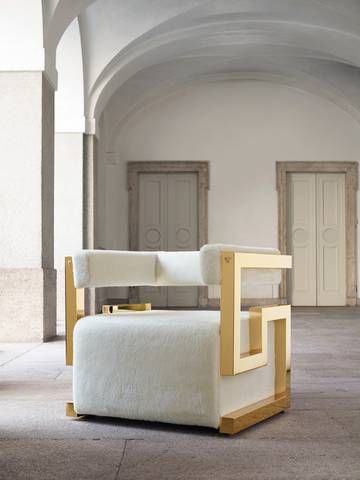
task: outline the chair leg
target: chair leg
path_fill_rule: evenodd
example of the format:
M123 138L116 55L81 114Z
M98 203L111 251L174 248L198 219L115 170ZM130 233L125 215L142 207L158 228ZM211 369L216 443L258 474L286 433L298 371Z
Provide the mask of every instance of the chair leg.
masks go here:
M66 404L65 408L66 412L66 416L78 419L82 419L83 418L87 415L77 414L74 408L74 405L72 401L67 401Z
M77 415L74 409L74 405L73 402L69 401L67 401L66 404L65 409L66 407L66 416L71 417L77 417Z
M237 410L221 417L219 432L232 435L275 415L285 411L289 406L289 397L286 393L276 395L255 403L247 407Z

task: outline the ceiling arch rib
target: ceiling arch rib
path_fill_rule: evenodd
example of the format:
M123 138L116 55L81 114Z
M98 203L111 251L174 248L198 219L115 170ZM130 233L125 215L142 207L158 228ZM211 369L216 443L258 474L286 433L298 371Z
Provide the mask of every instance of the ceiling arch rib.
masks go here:
M60 40L67 29L74 20L88 7L97 0L42 0L43 8L44 25L43 32L44 39L43 41L46 53L45 58L45 68L52 78L54 78L54 83L57 84L56 59L56 51Z
M46 22L44 30L45 43L49 50L55 50L60 39L67 28L77 16L81 14L88 7L98 0L73 0L70 2L67 0L48 0L43 1L44 17L46 18Z

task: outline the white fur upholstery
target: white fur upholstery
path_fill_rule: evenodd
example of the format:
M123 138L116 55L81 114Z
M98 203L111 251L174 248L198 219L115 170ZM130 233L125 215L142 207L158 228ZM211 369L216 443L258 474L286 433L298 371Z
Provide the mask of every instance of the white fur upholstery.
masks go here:
M91 287L132 286L178 286L201 285L220 285L220 257L222 251L235 251L253 253L279 254L278 250L272 249L245 247L234 245L214 244L203 246L200 251L190 252L183 251L175 252L148 252L124 251L84 250L74 255L73 259L74 271L75 288ZM281 278L280 270L264 269L256 270L248 269L243 272L242 285L279 285Z
M73 256L74 278L75 288L94 287L153 285L156 284L156 268L157 254L153 252L138 252L118 251L96 250L83 250Z
M200 262L203 282L207 285L220 285L220 260L221 252L226 251L248 253L273 254L280 254L279 250L270 248L252 247L223 244L209 244L203 246L200 250ZM281 271L272 269L246 269L242 274L242 283L245 285L278 285L281 280Z
M98 315L84 318L77 323L74 334L74 379L73 394L75 410L79 413L205 426L217 428L222 415L267 397L274 393L274 340L272 323L269 334L269 362L266 366L232 377L219 377L219 337L220 313L215 311L148 311L144 312L123 312L115 316ZM248 313L242 313L241 329L242 339L241 351L248 351Z
M203 284L202 276L200 268L199 253L198 251L185 251L183 252L157 252L156 273L156 283L158 286L162 286L173 285L171 286L182 285L199 285Z

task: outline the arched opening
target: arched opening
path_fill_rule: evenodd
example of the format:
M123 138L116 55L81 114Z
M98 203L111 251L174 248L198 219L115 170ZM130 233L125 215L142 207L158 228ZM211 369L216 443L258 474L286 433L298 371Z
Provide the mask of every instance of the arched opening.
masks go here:
M57 334L64 334L64 257L82 248L83 224L82 225L83 211L83 149L84 121L84 97L83 62L81 40L78 19L74 19L64 33L57 47L56 58L56 65L58 73L58 88L55 94L55 152L54 159L55 163L54 228L54 266L57 271Z

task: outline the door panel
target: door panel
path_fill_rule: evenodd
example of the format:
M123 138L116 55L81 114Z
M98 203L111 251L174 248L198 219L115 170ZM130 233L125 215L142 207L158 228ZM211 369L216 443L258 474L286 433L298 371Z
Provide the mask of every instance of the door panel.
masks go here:
M345 178L344 174L317 174L317 217L318 239L317 243L318 255L318 276L317 278L318 300L318 306L333 306L346 304L345 251Z
M198 246L197 217L197 176L194 174L175 174L173 175L168 175L168 250L178 251L183 250L188 251L197 250Z
M141 174L139 181L139 250L189 251L198 249L198 211L197 188L197 174L179 174ZM198 305L198 287L140 287L139 294L141 301L152 302L154 306L163 307L193 307Z
M155 251L167 249L167 174L144 174L139 176L139 250L153 250ZM163 307L167 306L167 296L166 287L139 287L139 295L142 302L152 302L155 306Z
M345 174L316 174L308 173L306 174L291 174L289 180L289 240L290 250L293 256L293 268L291 273L292 287L292 305L317 306L346 305L346 261L345 238Z
M289 240L290 249L293 256L293 267L291 271L292 295L292 303L294 306L309 305L316 305L317 300L316 271L316 216L315 212L316 202L316 183L314 174L293 174L290 176L289 193L289 203L290 207L289 216L290 231Z
M198 210L197 203L197 174L168 174L168 251L190 251L198 249L198 223L197 214ZM198 291L197 287L168 287L168 306L171 307L181 306L186 307L197 306L198 300Z

